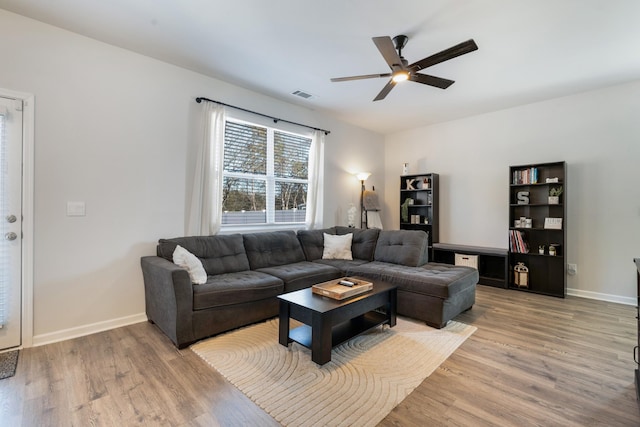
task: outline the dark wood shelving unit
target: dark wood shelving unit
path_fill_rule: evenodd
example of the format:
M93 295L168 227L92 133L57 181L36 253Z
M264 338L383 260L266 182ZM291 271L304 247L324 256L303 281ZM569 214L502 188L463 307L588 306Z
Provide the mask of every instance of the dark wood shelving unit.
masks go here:
M502 288L507 288L509 282L508 253L507 249L452 244L444 243L434 243L434 254L433 261L436 262L450 264L455 264L455 254L477 256L479 279L479 284Z
M567 168L565 162L553 162L513 166L509 168L509 269L509 287L515 289L559 297L566 297L566 232L567 228L566 215ZM516 284L516 266L521 262L528 270L526 287ZM562 188L558 203L549 203L549 193L552 188ZM549 228L547 217L561 221L560 228ZM521 218L528 218L524 223L515 223ZM554 246L555 254L550 253L550 245ZM558 181L547 183L549 179Z
M433 255L433 243L438 242L439 238L439 175L435 173L423 173L425 174L406 175L400 176L400 229L409 230L421 230L428 233L429 254L431 259ZM414 203L407 206L406 218L403 213L403 206L410 198ZM407 180L412 182L410 186ZM414 219L412 222L412 215Z

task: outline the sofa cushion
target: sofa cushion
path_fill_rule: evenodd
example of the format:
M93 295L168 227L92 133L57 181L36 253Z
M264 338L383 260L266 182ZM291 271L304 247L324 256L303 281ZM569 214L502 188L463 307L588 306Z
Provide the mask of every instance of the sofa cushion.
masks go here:
M325 259L318 259L313 261L315 263L319 263L332 266L339 269L344 275L350 268L364 264L369 261L356 259L352 260Z
M341 235L353 233L352 250L353 259L357 259L371 261L374 259L374 254L380 231L379 229L357 229L341 226L336 226L335 229L336 234Z
M255 270L263 268L284 265L298 262L305 261L305 256L300 243L294 231L273 231L275 232L249 233L243 235L244 245L251 269Z
M389 281L397 285L400 290L446 299L470 287L475 287L479 278L478 271L471 267L459 266L437 263L430 263L417 267L412 267L391 263L376 261L360 265L354 265L346 271L346 275L360 275L375 280Z
M207 274L200 260L194 255L178 244L173 253L172 259L175 264L186 269L193 284L198 284L198 285L206 283L207 279Z
M324 233L329 234L336 234L336 230L333 228L314 230L299 230L296 234L301 245L307 261L312 261L322 258L324 245Z
M172 261L172 255L177 245L181 246L193 254L201 260L204 268L209 276L218 274L235 272L249 270L249 262L246 255L241 234L233 234L231 235L199 236L174 238L170 239L160 239L157 249L158 256Z
M353 260L351 246L353 237L353 233L342 235L334 235L323 233L324 243L324 247L322 259L338 259Z
M264 273L247 270L246 271L222 274L210 276L205 284L193 287L194 291L193 302L194 310L201 310L209 308L238 304L267 299L272 297L274 298L283 292L284 286L282 280L270 275Z
M428 259L428 236L426 232L418 230L385 230L380 231L374 255L374 260L377 261L416 267L427 263Z
M278 266L268 267L260 269L258 271L275 276L283 280L285 285L284 292L290 292L309 287L315 284L331 280L342 277L342 272L337 268L332 266L319 263L304 261Z

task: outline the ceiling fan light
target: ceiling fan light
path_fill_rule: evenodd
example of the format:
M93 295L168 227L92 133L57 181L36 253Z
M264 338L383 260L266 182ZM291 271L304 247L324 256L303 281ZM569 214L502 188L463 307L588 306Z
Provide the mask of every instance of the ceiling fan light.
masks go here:
M392 77L392 80L396 83L397 83L408 80L409 78L409 72L405 70L402 70L395 72Z

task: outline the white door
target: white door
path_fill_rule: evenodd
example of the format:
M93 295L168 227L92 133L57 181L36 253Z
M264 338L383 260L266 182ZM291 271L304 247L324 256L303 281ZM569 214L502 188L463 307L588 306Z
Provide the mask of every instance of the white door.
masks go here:
M23 137L22 132L23 126L22 101L8 98L0 97L0 350L21 345L21 317L22 225L22 176L23 168L22 147Z

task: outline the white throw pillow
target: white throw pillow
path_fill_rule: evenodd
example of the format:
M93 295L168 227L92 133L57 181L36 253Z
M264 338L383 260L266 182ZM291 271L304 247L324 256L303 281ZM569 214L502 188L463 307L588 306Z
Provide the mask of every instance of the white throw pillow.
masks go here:
M335 259L352 260L352 252L351 248L353 236L353 233L342 235L334 235L323 233L324 239L323 259Z
M173 262L177 265L184 268L188 271L190 277L193 284L204 284L207 280L207 275L200 260L194 255L181 246L177 245L173 253Z

